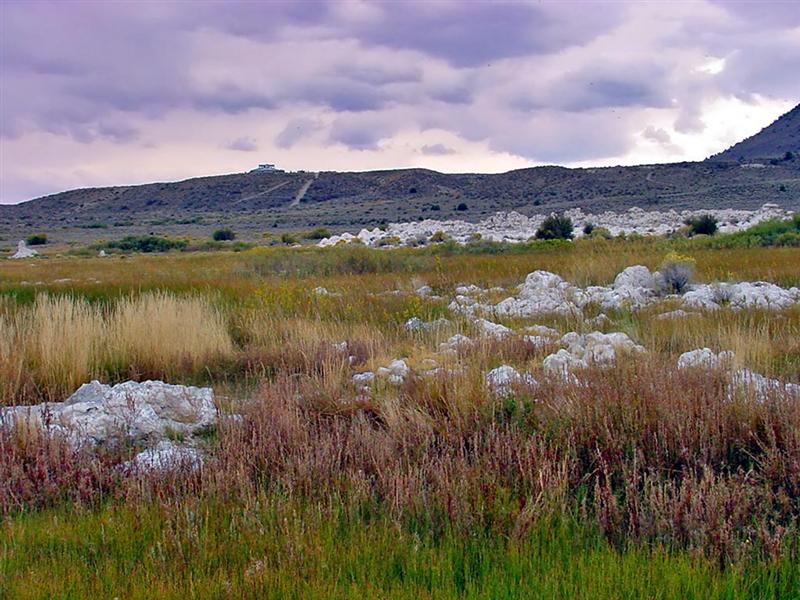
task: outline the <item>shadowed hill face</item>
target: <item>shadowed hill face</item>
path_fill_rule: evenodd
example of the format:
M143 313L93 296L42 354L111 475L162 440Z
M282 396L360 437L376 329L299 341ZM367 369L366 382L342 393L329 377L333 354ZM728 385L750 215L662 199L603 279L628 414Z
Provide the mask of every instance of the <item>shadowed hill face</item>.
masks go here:
M790 152L795 155L800 154L800 104L755 135L736 144L727 150L713 156L708 160L719 161L741 161L759 159L783 159ZM800 161L800 156L796 158Z

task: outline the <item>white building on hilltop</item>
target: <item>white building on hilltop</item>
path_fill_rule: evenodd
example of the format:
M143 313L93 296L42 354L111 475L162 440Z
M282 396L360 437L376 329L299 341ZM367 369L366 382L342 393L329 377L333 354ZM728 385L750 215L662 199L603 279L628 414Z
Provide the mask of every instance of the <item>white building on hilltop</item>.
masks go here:
M250 172L270 172L277 171L275 164L269 163L261 163L254 169Z

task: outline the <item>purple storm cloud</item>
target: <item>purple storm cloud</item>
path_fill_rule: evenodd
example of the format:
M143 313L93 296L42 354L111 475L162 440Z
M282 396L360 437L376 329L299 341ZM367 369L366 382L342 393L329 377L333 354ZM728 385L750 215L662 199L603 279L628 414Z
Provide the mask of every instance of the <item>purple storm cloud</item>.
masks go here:
M733 2L706 0L685 3L513 1L357 1L137 2L4 0L0 7L0 203L11 203L73 187L132 183L248 170L258 162L273 162L288 169L343 170L421 166L447 171L496 171L547 163L599 165L702 159L766 125L798 102L800 87L800 14L796 2Z

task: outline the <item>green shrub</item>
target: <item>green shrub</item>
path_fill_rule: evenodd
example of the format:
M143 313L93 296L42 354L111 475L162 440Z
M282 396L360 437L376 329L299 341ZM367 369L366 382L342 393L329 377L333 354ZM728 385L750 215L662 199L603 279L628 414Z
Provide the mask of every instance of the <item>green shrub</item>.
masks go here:
M582 232L583 230L583 234L587 236L591 235L595 228L594 224L590 222L587 222L584 226Z
M466 203L462 202L463 203L459 203L456 208L457 211L463 212L468 210L468 207Z
M793 218L785 220L775 219L761 222L751 227L746 230L727 235L718 236L713 241L709 241L709 246L713 248L735 248L766 247L780 245L794 245L793 236L788 234L800 235L800 214L795 214Z
M97 246L96 249L103 249L116 250L124 252L140 252L144 253L159 252L164 252L175 249L180 250L186 248L188 244L186 240L172 239L157 236L148 235L144 236L128 236L120 240L106 242Z
M535 237L540 240L568 239L572 239L573 235L573 225L570 218L559 214L552 214L545 219L537 231Z
M796 232L786 232L776 237L775 242L775 246L781 246L800 247L800 233Z
M435 232L431 237L429 241L432 243L441 243L446 241L450 238L444 232L440 230Z
M43 233L37 233L28 236L25 240L28 246L45 245L48 241L47 234Z
M219 229L213 232L212 237L214 241L229 241L234 240L236 236L235 232L228 228L222 228L224 229Z
M700 234L707 235L714 235L718 229L718 220L712 214L706 214L699 217L688 219L685 223L690 227L690 235L696 235Z
M281 236L281 243L288 245L293 245L298 243L298 238L294 235L290 233L283 233Z
M593 227L592 232L586 236L590 239L607 239L609 240L613 238L612 234L610 232L607 228L601 227Z
M307 232L303 235L304 239L314 240L318 240L330 237L331 233L327 228L319 227Z

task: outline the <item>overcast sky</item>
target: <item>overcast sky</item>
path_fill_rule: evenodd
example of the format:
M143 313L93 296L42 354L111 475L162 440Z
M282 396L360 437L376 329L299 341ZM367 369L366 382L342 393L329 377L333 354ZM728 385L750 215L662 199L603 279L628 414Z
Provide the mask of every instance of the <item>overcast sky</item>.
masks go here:
M0 142L0 202L9 203L75 187L135 183L250 170L257 162L273 162L288 170L358 170L420 166L448 172L495 172L542 164L577 166L701 160L764 127L800 100L800 2L665 1L661 2L489 2L469 1L317 2L123 2L49 2L0 0L1 21Z

